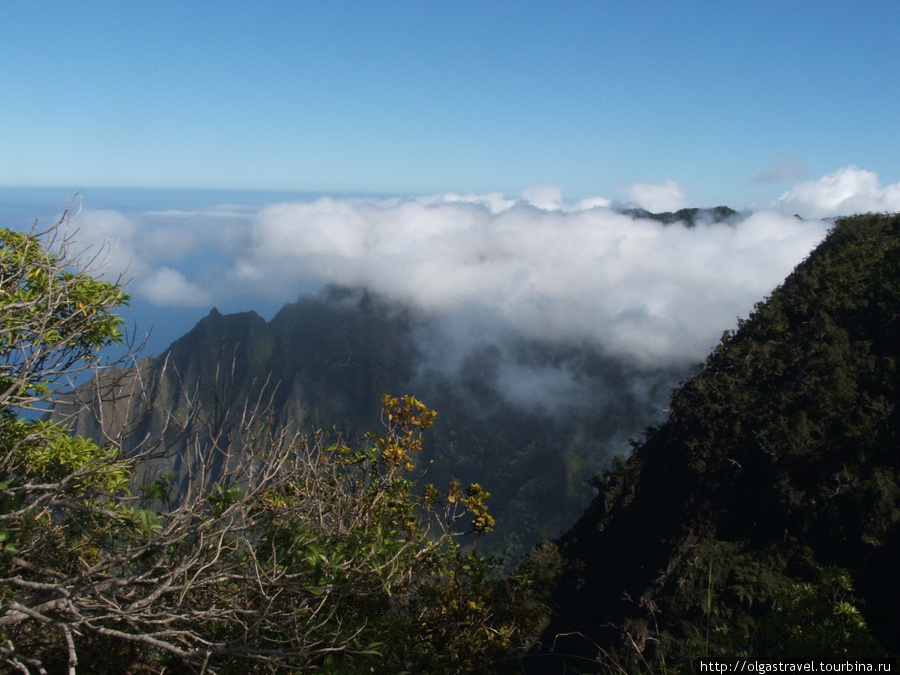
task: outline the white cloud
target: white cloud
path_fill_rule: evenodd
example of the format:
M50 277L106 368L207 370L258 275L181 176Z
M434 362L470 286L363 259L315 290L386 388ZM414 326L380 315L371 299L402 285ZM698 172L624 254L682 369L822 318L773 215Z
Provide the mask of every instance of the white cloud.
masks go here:
M179 271L166 267L161 267L141 277L138 281L138 292L153 304L160 306L198 307L209 307L213 302L212 297L196 284L188 281Z
M409 201L390 204L323 200L309 204L285 204L263 209L253 227L252 245L241 254L234 275L261 292L276 292L286 299L302 282L311 278L350 285L363 284L377 291L447 316L474 315L534 338L597 342L610 352L648 362L702 358L725 328L733 327L736 316L744 316L819 242L827 226L820 222L804 222L776 212L759 213L736 225L664 226L655 221L634 219L601 207L584 210L540 210L521 204L497 213L480 204Z
M299 293L329 283L366 286L389 297L408 302L446 319L442 325L468 326L453 333L461 343L507 331L530 338L596 343L611 353L647 364L701 360L725 329L730 328L791 271L821 239L828 225L820 221L805 222L776 211L758 213L732 225L665 226L655 221L634 219L612 210L600 196L573 204L563 202L558 190L546 187L528 192L528 200L508 200L499 195L453 195L389 200L321 198L315 201L214 209L195 213L91 214L91 236L119 236L121 252L131 253L137 293L158 306L240 306L250 309L293 301ZM681 203L663 200L684 197L672 182L659 186L645 186L644 196L662 200L644 205L668 211Z
M516 200L506 199L502 193L491 193L484 195L477 195L471 194L463 195L459 195L452 193L446 193L442 195L421 197L416 200L424 204L435 205L442 203L464 203L484 206L493 214L501 213L515 205Z
M101 267L104 276L110 278L123 277L127 278L142 272L144 267L132 244L136 229L135 223L120 212L112 210L82 210L73 222L78 246L86 253L86 257L94 258L95 264Z
M794 213L806 218L828 218L864 212L891 212L900 211L900 182L883 187L876 173L863 170L855 166L849 166L840 169L819 179L803 182L781 196L772 206L785 213Z
M79 247L96 256L106 277L123 277L130 282L129 291L136 291L157 305L186 306L211 305L211 294L192 282L188 282L185 273L195 277L209 276L198 281L210 288L216 287L216 275L230 268L238 250L245 246L250 220L256 216L257 208L220 206L204 211L179 211L147 212L131 215L112 210L82 210L74 221L75 235ZM204 258L203 270L191 269L175 270L179 265L190 267L185 261L193 256Z
M600 207L605 208L610 207L612 203L609 199L597 196L591 197L579 201L574 210L586 210Z
M654 184L639 182L633 184L624 190L629 200L640 207L654 213L678 210L685 207L687 203L686 198L678 184L669 178L663 184Z
M558 187L550 185L539 185L528 188L522 192L522 199L537 208L548 210L556 210L562 205L562 194Z

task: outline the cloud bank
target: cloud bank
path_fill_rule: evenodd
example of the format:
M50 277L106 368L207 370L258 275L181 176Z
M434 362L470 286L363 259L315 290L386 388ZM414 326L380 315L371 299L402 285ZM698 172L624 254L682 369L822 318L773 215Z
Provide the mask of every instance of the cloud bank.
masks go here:
M642 364L671 364L702 359L724 330L779 284L824 236L829 223L820 220L802 221L791 214L804 204L801 215L826 214L871 199L885 205L899 193L896 186L880 188L874 175L852 167L786 193L772 209L749 214L737 223L700 225L690 228L622 215L601 197L568 204L556 188L541 185L512 200L500 195L447 195L387 200L331 198L256 206L224 206L197 212L162 211L131 214L84 210L77 225L91 241L114 240L114 265L128 265L134 278L131 293L158 306L258 308L261 302L282 304L327 283L361 285L439 316L447 326L478 316L488 331L508 331L524 337L563 343L599 345L606 353ZM633 186L631 193L655 208L682 206L683 193L675 183ZM848 184L861 188L852 194L838 191Z
M329 283L365 287L391 299L411 304L433 320L418 328L418 374L426 385L436 370L463 392L474 377L479 392L490 390L494 396L477 398L479 411L503 401L536 413L598 416L610 421L611 437L599 440L604 453L621 452L628 436L657 419L670 389L691 364L703 360L722 334L769 294L824 237L834 216L861 211L900 210L900 184L882 186L876 174L851 166L818 179L799 183L764 210L744 213L725 224L698 223L694 228L624 214L603 196L569 203L555 186L540 185L513 199L498 193L383 199L321 199L254 206L226 205L195 211L120 212L83 210L77 222L83 242L97 247L113 242L108 271L134 277L129 292L157 313L155 321L185 315L192 324L214 305L225 311L271 311ZM632 202L652 212L685 206L684 192L669 180L661 185L637 184L625 190Z
M703 224L690 228L622 215L603 196L567 203L557 187L542 185L528 190L515 200L501 194L471 195L450 194L378 200L329 198L255 206L227 205L196 211L151 211L132 214L85 208L76 222L83 242L99 249L103 242L112 242L108 270L134 277L130 292L155 306L208 308L214 305L251 309L294 301L301 291L310 291L329 283L366 287L441 317L444 326L467 325L459 337L505 333L561 343L599 345L606 353L642 364L669 364L702 359L724 330L749 313L822 239L832 217L861 211L900 211L900 184L882 186L876 174L851 165L816 180L799 183L768 207L731 224ZM684 205L684 194L675 182L656 185L637 183L627 190L631 199L650 211L671 210Z
M730 327L790 272L824 235L824 223L808 222L773 212L753 214L737 225L702 225L692 229L633 218L602 207L571 211L548 209L521 202L497 214L478 203L407 200L399 203L354 202L324 198L311 203L285 203L262 208L254 221L250 239L233 271L246 285L287 297L308 278L348 285L361 285L440 315L477 314L529 338L598 343L611 354L630 357L646 363L700 358L724 329Z

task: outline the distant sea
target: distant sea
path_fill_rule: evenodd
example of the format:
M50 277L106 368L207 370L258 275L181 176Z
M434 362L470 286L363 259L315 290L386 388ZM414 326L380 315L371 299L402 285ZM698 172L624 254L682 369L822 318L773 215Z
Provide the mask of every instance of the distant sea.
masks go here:
M43 223L60 215L69 201L78 198L86 209L112 209L127 213L156 210L196 210L225 204L244 205L261 205L286 201L312 201L327 194L318 192L151 188L6 187L5 187L0 186L0 226L21 228L32 224L37 217ZM383 197L388 195L370 195L326 193L334 197Z

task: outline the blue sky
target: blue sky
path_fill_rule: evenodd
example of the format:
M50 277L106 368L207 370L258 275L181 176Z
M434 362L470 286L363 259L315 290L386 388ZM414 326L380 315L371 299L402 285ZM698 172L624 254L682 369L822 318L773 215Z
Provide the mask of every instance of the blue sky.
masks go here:
M852 165L876 174L884 185L899 182L897 112L900 108L900 3L894 2L402 2L5 2L0 29L0 186L47 185L250 189L393 194L520 192L537 184L553 184L572 200L599 194L613 200L628 198L630 185L675 182L690 205L729 204L738 208L772 201L803 179L813 179Z
M138 335L153 327L152 350L160 351L215 306L224 312L255 310L270 318L281 305L328 283L363 285L442 317L449 336L500 341L509 333L562 341L593 341L609 352L645 363L698 360L821 241L833 217L864 211L899 211L900 6L899 2L504 2L298 2L5 2L0 27L0 225L24 228L56 218L70 196L81 189L76 235L83 246L110 246L107 275L128 277ZM741 222L687 229L624 216L618 207L631 204L655 211L720 204L742 210Z

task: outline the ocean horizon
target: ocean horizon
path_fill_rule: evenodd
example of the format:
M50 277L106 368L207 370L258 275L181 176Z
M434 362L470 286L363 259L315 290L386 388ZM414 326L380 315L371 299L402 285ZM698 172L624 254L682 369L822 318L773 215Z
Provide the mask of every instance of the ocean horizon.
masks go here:
M162 210L196 210L227 204L257 206L288 201L308 202L327 196L339 199L362 198L389 198L397 195L317 191L189 188L119 187L39 186L0 186L0 222L5 226L14 221L26 223L30 220L58 217L70 202L79 200L83 207L91 209L113 209L126 213Z

